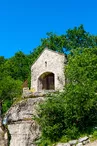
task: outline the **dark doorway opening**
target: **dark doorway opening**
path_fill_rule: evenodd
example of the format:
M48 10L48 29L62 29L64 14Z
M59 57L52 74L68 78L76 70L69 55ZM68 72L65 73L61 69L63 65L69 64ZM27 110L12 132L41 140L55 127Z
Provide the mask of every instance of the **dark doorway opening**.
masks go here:
M54 74L51 72L46 72L44 73L39 77L38 82L38 91L45 90L55 90L55 85L54 81L55 83L54 78Z

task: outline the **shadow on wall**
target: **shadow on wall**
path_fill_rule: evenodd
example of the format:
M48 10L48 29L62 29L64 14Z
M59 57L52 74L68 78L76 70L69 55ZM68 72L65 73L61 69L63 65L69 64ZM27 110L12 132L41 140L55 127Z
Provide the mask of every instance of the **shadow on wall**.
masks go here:
M38 79L38 91L47 90L55 90L55 77L54 73L50 72L46 72L42 74Z

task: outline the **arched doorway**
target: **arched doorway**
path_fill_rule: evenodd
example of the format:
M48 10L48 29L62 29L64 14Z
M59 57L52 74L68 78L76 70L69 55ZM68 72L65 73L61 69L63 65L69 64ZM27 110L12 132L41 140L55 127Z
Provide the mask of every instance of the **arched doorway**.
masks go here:
M54 75L52 72L46 72L42 74L38 79L38 91L47 90L55 90L55 86Z

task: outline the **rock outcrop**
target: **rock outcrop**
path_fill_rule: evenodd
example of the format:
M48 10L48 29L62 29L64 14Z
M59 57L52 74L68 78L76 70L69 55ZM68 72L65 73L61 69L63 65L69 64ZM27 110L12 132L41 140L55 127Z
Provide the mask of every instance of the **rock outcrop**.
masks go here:
M8 137L7 130L2 124L2 119L0 119L0 146L8 146Z
M11 146L36 146L35 144L35 140L39 138L40 134L41 134L39 125L35 122L36 121L31 118L35 115L37 115L36 110L37 107L39 103L43 102L44 98L43 97L40 97L36 98L29 98L22 101L18 103L10 108L6 115L8 124L8 129L11 136L10 145Z
M55 146L83 146L89 143L90 142L89 137L85 136L85 137L80 138L77 140L72 140L67 143L59 143Z

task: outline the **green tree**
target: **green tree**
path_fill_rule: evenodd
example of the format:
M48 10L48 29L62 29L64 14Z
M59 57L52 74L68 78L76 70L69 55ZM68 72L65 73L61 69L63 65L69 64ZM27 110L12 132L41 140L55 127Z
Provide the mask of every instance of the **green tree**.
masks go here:
M52 141L57 141L62 137L64 128L65 128L64 121L64 111L65 113L64 105L64 101L63 97L62 99L60 95L58 96L59 95L55 96L53 94L53 97L47 98L47 100L42 104L40 106L38 110L38 116L37 120L42 129L42 137L49 139Z
M7 60L3 57L5 56L0 56L0 66L3 64L5 64L3 63Z
M3 113L7 111L8 109L16 99L17 98L20 96L21 96L22 90L22 82L19 80L15 80L9 76L4 76L0 82L0 101L2 101L2 109Z
M64 52L63 47L65 41L65 37L64 37L60 35L55 34L51 32L49 33L47 33L47 38L41 39L41 44L43 48L48 47L48 48L53 50L56 51L63 53Z
M67 114L73 120L69 120L68 118L68 124L71 123L77 124L78 127L82 130L87 129L87 127L91 126L96 123L97 119L96 113L97 111L97 94L96 96L97 88L97 48L86 48L82 51L81 49L75 49L77 50L73 51L74 55L69 55L68 58L69 61L66 70L67 77L69 81L65 91L66 93L67 109Z
M42 136L51 140L52 141L56 141L64 135L68 138L75 138L77 137L79 133L86 132L90 129L88 128L94 126L97 124L97 48L85 48L84 50L80 49L73 50L73 55L71 54L68 55L68 63L65 69L65 74L67 79L68 77L68 82L66 86L64 87L64 91L60 94L54 95L50 98L47 99L40 107L38 111L38 120L37 120L41 126L42 130Z
M28 78L30 70L30 62L28 56L24 54L24 53L20 51L20 52L15 53L15 56L12 57L6 61L3 68L4 68L4 74L8 75L17 80L18 79L22 81L24 81Z
M72 49L80 48L84 49L82 48L89 48L96 47L97 45L97 36L92 35L86 31L85 30L83 25L78 26L80 27L75 27L72 29L68 29L65 34L59 35L52 33L53 32L47 33L47 38L41 39L41 45L43 48L47 47L55 51L62 52L62 53L65 52L66 54L66 50L69 51L73 50Z
M97 43L96 36L91 35L90 33L86 32L83 25L78 26L80 27L74 27L73 29L69 29L67 30L65 35L61 36L65 38L64 41L65 39L64 44L64 48L66 48L66 50L70 50L78 48L84 49L82 48L92 48L97 46Z

